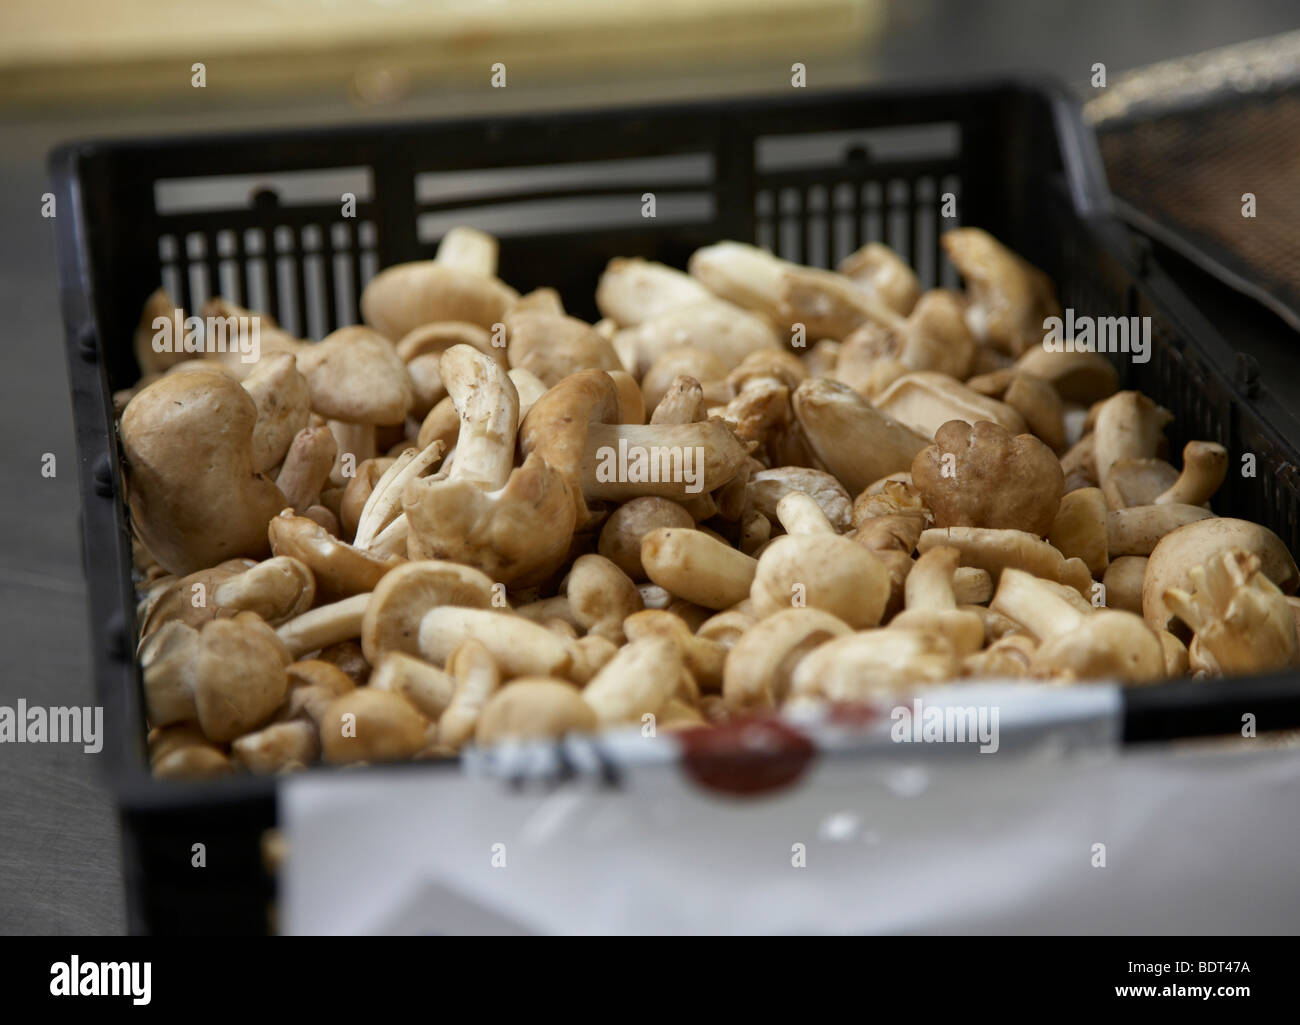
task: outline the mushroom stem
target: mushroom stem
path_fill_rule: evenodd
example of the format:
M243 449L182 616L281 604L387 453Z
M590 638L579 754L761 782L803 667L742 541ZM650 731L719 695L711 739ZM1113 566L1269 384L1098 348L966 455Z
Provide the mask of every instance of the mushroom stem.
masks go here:
M330 429L325 426L305 427L295 435L275 482L295 512L300 514L318 502L321 490L329 478L338 453L338 445Z
M953 579L961 555L957 549L945 546L933 549L919 557L905 581L905 604L907 609L955 610L957 606L953 585Z
M367 592L319 607L296 617L278 628L276 632L292 656L297 659L307 653L360 636L363 616L371 595Z
M1154 504L1179 504L1198 506L1208 502L1222 484L1227 472L1228 453L1225 447L1216 443L1204 441L1191 441L1186 444L1183 451L1183 470L1173 485L1154 499Z
M441 458L446 449L443 441L436 439L420 450L408 449L402 453L376 483L359 516L354 545L360 548L371 547L377 536L396 519L401 505L403 492L407 482L422 475Z
M456 448L456 459L449 478L479 484L489 492L504 487L512 469L518 420L519 400L518 393L506 370L493 360L470 346L462 344L451 347L441 356L440 369L443 381L459 415L460 425Z
M337 446L337 456L328 480L336 486L346 486L351 476L344 473L343 462L345 456L351 454L353 458L353 469L366 460L376 456L375 425L345 422L331 419L327 421L330 430L334 436Z
M776 509L778 519L789 534L837 534L836 530L819 505L814 499L802 492L789 492L778 501Z
M1078 627L1087 617L1074 603L1055 591L1051 585L1023 571L1009 568L1002 572L997 592L990 608L1020 623L1041 641L1070 632ZM909 583L916 570L909 577Z
M1133 555L1148 556L1163 537L1186 524L1215 517L1211 511L1199 505L1170 504L1138 506L1112 510L1107 515L1108 548L1111 557Z
M485 277L494 277L497 271L499 244L493 236L476 229L464 226L457 226L450 229L440 241L435 258L438 263Z

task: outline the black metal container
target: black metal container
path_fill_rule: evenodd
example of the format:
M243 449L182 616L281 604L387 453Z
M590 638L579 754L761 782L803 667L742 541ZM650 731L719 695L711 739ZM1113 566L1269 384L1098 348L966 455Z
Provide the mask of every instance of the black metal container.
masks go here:
M50 169L58 202L59 271L77 438L95 682L107 721L106 753L122 815L131 928L138 931L265 931L274 882L263 868L258 844L275 819L276 780L250 776L188 785L149 777L139 676L133 655L136 627L129 538L111 396L138 377L130 343L144 298L163 282L188 311L216 293L268 312L305 337L357 321L360 287L380 266L432 256L444 227L462 220L502 235L500 276L522 291L552 284L575 315L595 317L592 298L598 276L611 256L638 255L682 267L694 248L723 238L756 241L793 260L825 267L871 238L887 241L916 267L924 285L957 283L938 246L939 233L960 224L984 227L1053 277L1063 305L1090 316L1151 316L1154 351L1148 364L1121 363L1123 385L1146 391L1175 414L1170 444L1199 437L1257 457L1257 479L1230 476L1215 501L1217 512L1262 521L1297 551L1297 424L1259 381L1239 372L1237 356L1110 215L1109 197L1094 141L1067 95L1051 84L999 81L830 93L791 91L776 97L670 106L183 138L72 143L51 154ZM1126 692L1126 734L1131 741L1235 730L1244 697L1265 728L1294 725L1300 712L1300 678L1288 676L1211 683L1174 683ZM185 202L196 179L232 178L206 187L201 203ZM189 865L194 842L207 844L207 869ZM646 192L656 196L656 217L643 216ZM355 197L355 216L344 216L345 192ZM956 217L943 216L947 196L954 200Z

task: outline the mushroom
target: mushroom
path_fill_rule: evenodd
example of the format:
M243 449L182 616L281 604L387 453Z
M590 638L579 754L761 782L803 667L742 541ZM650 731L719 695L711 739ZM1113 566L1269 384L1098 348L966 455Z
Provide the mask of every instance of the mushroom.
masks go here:
M678 504L667 499L654 496L643 496L631 500L619 506L607 519L599 535L598 553L611 561L634 581L646 580L646 573L641 560L641 544L644 537L653 530L663 527L693 528L694 522L690 515Z
M566 646L558 636L543 626L507 612L447 605L430 609L419 622L418 651L423 658L435 664L447 664L457 648L468 639L478 641L490 655L504 677L563 675L570 665L571 657Z
M858 249L840 261L836 268L839 273L876 298L886 307L902 317L911 313L921 295L920 285L915 272L893 249L879 242L871 242Z
M953 548L941 546L930 550L921 556L907 576L905 587L906 609L894 616L887 628L934 632L946 638L959 656L972 655L984 646L984 623L977 613L959 609L954 592L953 579L958 567L960 552Z
M268 531L272 551L277 556L289 556L305 564L315 577L319 597L327 601L373 590L385 574L404 561L400 556L383 554L364 550L339 540L314 520L294 515L291 509L286 509L269 522Z
M434 260L398 264L383 270L366 285L361 297L361 311L365 322L390 339L397 341L424 324L449 321L468 322L490 330L501 321L516 297L514 291L493 276L495 270L484 274L486 247L480 237L475 244L466 233L469 229L453 229L443 241Z
M961 669L961 662L948 639L935 633L904 629L873 629L848 634L822 644L804 658L793 672L790 691L791 701L800 702L815 698L853 702L891 696L919 685L936 683L956 677Z
M587 454L582 463L582 492L587 499L625 501L645 494L686 501L707 495L733 480L747 464L748 452L729 427L719 419L694 423L639 425L590 423L587 428Z
M408 448L395 458L370 489L364 504L356 518L354 545L360 548L388 554L407 549L408 524L400 510L406 487L409 482L425 477L428 471L443 458L444 444L441 440L434 440L421 449Z
M1118 373L1114 365L1103 355L1086 351L1054 351L1039 345L1032 345L1019 357L1014 366L1015 370L1043 379L1050 383L1064 402L1090 404L1107 398L1118 389Z
M742 442L765 445L781 439L791 426L792 416L790 393L804 379L805 373L802 363L791 353L779 350L762 350L748 357L726 379L735 396L726 405L709 411L731 426Z
M935 434L935 443L916 455L911 467L912 480L933 515L935 527L964 526L1016 529L1043 536L1051 529L1063 496L1064 478L1059 462L1049 447L1030 434L1013 435L993 422L979 421L973 425L958 419L943 424Z
M966 381L966 386L979 393L1003 401L1023 417L1030 431L1054 452L1062 452L1068 447L1064 404L1053 386L1043 378L1015 369L1007 369L973 377Z
M313 411L329 420L338 442L340 460L349 453L357 464L375 455L375 426L402 424L414 399L409 376L392 343L380 333L361 325L339 328L318 343L304 347L298 356L297 367L307 382ZM346 483L340 466L331 477L335 484Z
M292 438L275 483L295 513L304 514L319 503L322 490L327 483L338 454L337 442L329 428L323 425L303 428Z
M1154 499L1154 504L1174 504L1201 505L1207 503L1222 484L1226 474L1229 453L1225 447L1216 443L1204 441L1190 441L1183 448L1183 470L1176 482Z
M638 377L644 376L669 350L687 349L698 352L718 362L724 375L755 351L778 348L779 339L770 322L764 318L725 301L710 296L704 300L675 307L618 332L613 339L614 348L630 353L629 370Z
M922 554L937 546L952 546L961 551L961 564L984 569L995 582L1006 568L1015 568L1052 582L1066 584L1083 595L1091 592L1092 576L1082 560L1076 557L1066 558L1052 545L1027 532L1009 529L966 527L925 529L918 542L917 549Z
M231 618L210 621L198 630L178 621L167 623L145 641L140 653L146 709L151 726L164 726L195 719L206 738L219 743L234 739L268 720L284 698L288 685L285 669L292 659L274 631L252 612L242 612Z
M1170 413L1139 392L1125 391L1117 393L1104 401L1097 410L1095 428L1095 460L1098 482L1104 489L1113 466L1120 459L1146 459L1155 456L1165 426L1173 418Z
M362 593L312 609L293 618L277 629L277 635L294 658L346 641L360 637L364 613L370 598L370 593Z
M1041 643L1030 661L1034 672L1067 673L1078 679L1105 679L1113 676L1129 683L1146 683L1164 677L1164 648L1155 633L1135 614L1113 610L1095 610L1068 597L1060 588L1017 569L1008 569L1003 572L991 607L1026 627Z
M644 606L632 578L609 559L597 554L584 554L575 561L568 575L565 592L577 623L589 634L604 637L618 645L624 642L623 620L641 610Z
M1166 604L1195 634L1189 651L1193 668L1216 674L1247 674L1277 670L1300 663L1300 648L1294 616L1283 592L1262 572L1260 556L1237 548L1218 552L1205 562L1188 570L1192 591L1169 587L1162 595Z
M383 652L376 663L369 684L372 688L391 691L401 695L431 721L437 721L450 704L456 688L456 682L449 673L401 650L391 649Z
M508 333L508 357L510 366L531 371L549 388L571 374L591 368L608 371L621 370L623 366L610 342L586 323L573 317L540 310L525 310L508 312L505 322Z
M260 360L240 384L254 400L257 412L252 441L253 470L259 473L267 472L284 460L296 435L307 427L311 411L309 390L305 378L297 371L294 357L288 353L273 353Z
M479 717L490 698L500 687L501 673L496 662L485 645L474 638L467 638L456 647L447 660L447 668L457 683L451 702L438 721L437 742L452 751L457 750L474 735Z
M415 755L424 745L429 723L413 704L396 692L364 687L349 691L334 700L323 715L319 729L324 761L338 765L406 760Z
M255 402L239 384L224 375L209 371L165 376L133 397L121 419L119 433L126 462L126 487L133 529L160 565L177 576L194 572L236 556L262 557L267 551L267 524L287 503L276 485L252 470L252 440L257 414Z
M594 731L597 725L597 717L576 687L566 682L544 678L525 678L513 681L493 694L486 703L477 721L475 739L478 745L492 745L503 741L558 737L568 733L582 733Z
M181 723L167 727L150 729L148 740L150 764L153 775L161 779L189 779L212 778L230 774L233 770L230 760L221 748L207 739L193 723Z
M749 595L758 617L764 617L800 603L826 611L857 629L879 624L890 590L890 575L870 550L846 538L837 536L817 504L805 494L791 493L779 502L778 515L789 533L772 541L761 553Z
M1142 506L1111 510L1107 518L1107 537L1109 552L1112 557L1150 554L1162 538L1180 527L1192 522L1213 518L1214 514L1202 506L1166 504Z
M1148 558L1144 556L1122 556L1117 558L1106 568L1102 579L1107 607L1118 609L1141 615L1143 584Z
M963 379L969 374L976 351L976 344L964 320L964 306L959 295L947 290L934 289L925 293L906 319L888 308L870 310L871 318L844 337L834 375L864 393L873 396L883 390L896 378L911 371L932 371Z
M709 290L688 275L662 264L637 258L613 258L598 280L595 296L596 304L602 315L625 327L635 326L680 308L713 300Z
M714 382L713 389L729 391L726 380L730 369L717 357L708 351L692 346L678 346L665 350L651 365L642 378L640 387L645 407L657 411L680 380L693 380L703 403L705 387L699 382ZM691 422L701 418L697 413L687 418L668 421L661 417L653 422Z
M503 336L501 345L494 345L490 333L476 324L451 321L425 324L415 328L396 343L396 353L406 366L412 387L413 399L410 414L421 419L446 395L439 368L440 355L455 344L468 344L505 366L508 362Z
M716 690L721 687L725 661L728 654L728 646L714 638L694 635L685 620L671 612L660 610L645 610L632 613L623 621L623 629L629 642L650 636L662 636L672 641L680 652L685 666L702 689Z
M879 411L931 439L945 423L954 420L962 420L972 425L980 421L990 421L1012 434L1024 434L1028 428L1024 418L1011 406L980 394L958 381L944 374L927 371L904 373L874 398L874 405Z
M519 398L512 382L498 364L469 346L454 346L442 356L442 377L460 415L461 425L452 467L446 476L408 481L401 500L408 525L408 557L444 559L466 563L509 585L522 585L546 579L566 556L576 519L574 498L563 476L535 453L528 456L521 467L512 469Z
M1172 613L1165 600L1165 592L1171 588L1186 591L1192 586L1191 569L1205 564L1220 553L1235 549L1260 557L1262 572L1286 594L1295 593L1300 582L1300 573L1293 558L1280 538L1264 526L1240 519L1211 517L1188 523L1169 532L1151 550L1144 578L1142 603L1144 619L1155 629L1168 629Z
M628 371L620 370L605 371L614 383L619 396L620 422L625 424L642 425L646 423L646 403L640 387L636 379ZM523 398L521 394L521 421L526 414L523 410ZM545 389L543 388L533 399L539 398ZM528 408L532 409L529 401Z
M748 598L757 567L755 559L696 529L660 527L644 535L641 546L641 561L650 580L677 596L704 607L719 610L728 608Z
M256 370L262 361L278 354L296 355L307 344L281 328L269 313L252 311L220 297L212 297L205 302L200 311L200 318L204 324L206 336L202 344L204 351L216 354L207 358L219 366L225 374L240 381ZM251 344L255 339L255 347L242 345L246 338ZM257 355L256 359L249 361L248 355Z
M715 295L744 309L761 312L772 322L785 326L780 301L783 274L786 269L794 266L755 246L732 241L723 241L695 250L688 262L688 272ZM847 288L855 287L846 283Z
M1103 489L1106 502L1114 509L1154 504L1156 498L1170 489L1178 480L1179 472L1165 460L1154 458L1126 458L1116 460L1111 464Z
M304 768L317 760L320 754L320 741L318 728L314 722L300 719L270 724L234 740L231 746L234 762L256 774L269 774Z
M640 721L643 715L655 715L670 698L677 687L684 668L681 654L677 646L666 637L650 636L629 642L595 675L581 692L582 699L590 708L601 726Z
M941 235L943 249L964 280L971 300L967 317L977 338L986 338L995 348L1018 357L1043 341L1044 319L1061 313L1051 280L1042 272L1009 250L987 232L977 228L957 228Z
M193 354L180 344L185 337L184 310L175 306L165 288L159 288L149 295L142 308L141 315L133 337L133 351L142 376L164 372L184 361L189 360ZM172 345L160 348L155 346L154 341L160 335Z
M621 422L621 402L616 384L609 375L597 369L586 369L569 375L537 399L519 428L519 450L525 458L535 453L545 460L547 465L563 477L570 491L574 507L574 523L583 526L591 517L591 511L584 500L583 477L589 442L589 425L597 423L616 425Z
M763 619L759 626L747 617L734 625L729 622L711 627L711 637L722 629L735 638L724 665L723 696L729 709L736 713L765 711L783 704L788 694L792 675L802 659L822 643L852 633L851 627L826 611L809 607L786 609Z
M822 465L840 481L850 494L857 494L873 482L894 471L909 469L916 454L929 445L931 440L881 412L845 384L822 378L806 380L795 390L792 400L794 412L811 448Z
M746 496L752 507L769 521L777 520L777 507L782 498L793 492L805 493L816 502L837 533L847 532L852 522L853 503L847 491L833 475L824 471L802 466L782 466L756 471L746 484Z
M1098 487L1074 489L1062 497L1046 539L1067 558L1080 558L1094 577L1099 576L1106 571L1110 558L1108 523L1110 514L1105 497Z
M448 606L487 609L492 607L493 581L477 569L455 563L435 560L405 562L376 583L362 619L361 638L362 650L370 664L377 666L385 652L397 651L415 654L419 652L419 629L423 616L434 607Z

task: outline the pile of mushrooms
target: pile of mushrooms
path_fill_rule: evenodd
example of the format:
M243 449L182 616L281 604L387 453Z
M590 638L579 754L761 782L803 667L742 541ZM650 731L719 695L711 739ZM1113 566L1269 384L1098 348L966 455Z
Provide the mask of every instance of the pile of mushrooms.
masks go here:
M612 260L597 285L598 324L568 316L553 289L521 295L497 278L497 240L464 227L448 234L434 260L389 267L369 283L360 302L365 322L309 344L263 320L261 358L251 367L225 355L160 356L137 343L145 376L117 399L139 594L139 643L154 772L166 777L451 756L465 746L652 722L657 730L698 727L806 703L874 699L940 680L1012 677L1058 685L1098 677L1138 685L1171 677L1250 673L1296 664L1299 572L1281 540L1261 525L1215 516L1209 504L1229 469L1229 453L1213 441L1190 441L1175 466L1163 435L1171 416L1146 396L1118 389L1116 368L1094 352L1052 352L1041 346L1043 318L1059 312L1051 281L983 231L958 228L942 240L967 289L922 291L912 270L885 245L866 245L832 272L791 264L753 246L726 241L697 250L686 272L636 258ZM601 450L698 452L694 482L597 472ZM145 305L140 340L156 315L183 316L161 292ZM221 299L203 313L247 314Z

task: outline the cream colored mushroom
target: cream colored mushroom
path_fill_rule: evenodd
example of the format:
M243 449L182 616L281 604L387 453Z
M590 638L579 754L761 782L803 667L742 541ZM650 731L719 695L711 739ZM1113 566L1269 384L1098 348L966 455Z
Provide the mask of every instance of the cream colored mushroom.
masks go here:
M710 634L714 636L722 629L735 638L724 665L723 694L728 708L735 712L762 711L780 707L789 692L792 676L802 659L821 644L852 632L851 627L831 614L816 608L786 608L757 623L747 617L737 622L711 625Z
M369 686L376 689L392 691L404 697L431 721L437 721L451 703L456 687L455 679L448 672L403 651L390 649L380 655L370 679Z
M598 554L585 554L576 559L565 583L565 593L578 623L587 633L603 637L617 644L624 642L623 620L644 608L641 599L632 578L610 560Z
M964 279L971 301L968 320L976 337L987 339L1000 350L1018 356L1042 343L1044 336L1044 320L1061 313L1051 280L1042 272L1008 249L987 232L977 228L958 228L944 233L941 238L942 248Z
M433 608L448 606L487 609L493 605L494 583L485 574L471 567L439 560L419 560L400 565L377 582L363 616L361 632L362 649L368 661L377 667L385 652L397 651L415 654L420 651L419 638L420 624L425 614Z
M484 647L505 677L563 675L570 665L571 657L563 640L545 627L511 613L447 605L430 609L419 622L418 647L420 655L434 664L445 664L459 646L470 638Z
M321 743L324 760L333 764L369 763L406 760L415 755L424 744L429 723L411 703L398 693L367 687L355 689L335 699L324 713L320 726Z
M478 745L490 745L509 740L558 737L568 733L582 733L594 731L597 725L597 717L578 689L567 682L542 678L525 678L513 681L494 693L485 705L477 721L475 739Z
M294 356L288 353L273 353L260 360L241 383L257 406L257 419L254 426L252 443L254 472L268 472L284 460L296 435L308 426L310 414L310 395L306 380L297 370Z
M1067 598L1058 588L1023 571L1009 568L1003 572L991 607L1026 627L1042 643L1031 660L1032 669L1043 672L1068 672L1078 679L1103 679L1115 677L1130 683L1144 683L1164 677L1164 648L1155 633L1135 614L1112 610L1091 611L1089 606Z
M651 636L628 643L596 674L581 692L582 700L590 707L601 726L641 721L642 716L657 713L669 699L678 685L683 669L682 656L677 646L665 637Z
M707 608L722 610L731 607L749 597L757 566L756 560L698 530L668 527L653 529L642 538L641 561L650 580L677 596Z
M688 275L663 264L636 258L616 258L611 260L599 279L595 295L596 304L602 315L625 327L638 325L678 308L712 300L710 291Z
M961 554L957 549L941 546L930 550L920 557L906 578L905 591L906 609L893 617L887 628L935 632L946 638L960 657L973 654L984 646L984 624L979 614L959 609L953 586L953 579Z

